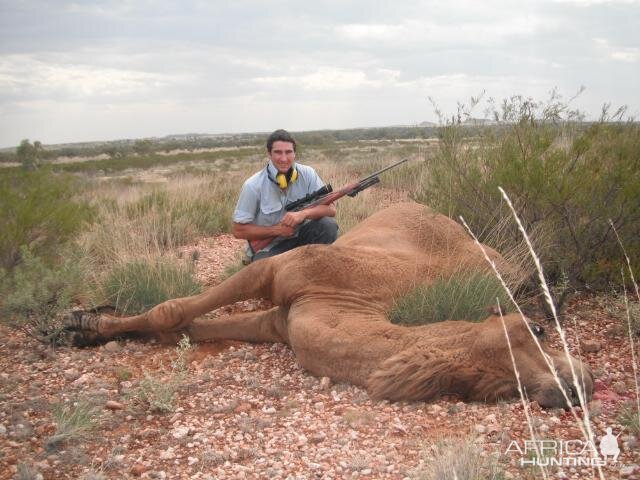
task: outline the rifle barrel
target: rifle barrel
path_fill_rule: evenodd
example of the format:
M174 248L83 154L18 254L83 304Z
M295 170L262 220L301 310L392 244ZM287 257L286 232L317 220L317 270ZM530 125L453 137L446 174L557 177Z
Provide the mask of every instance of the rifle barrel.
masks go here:
M403 163L408 161L408 157L403 159L393 164L383 168L380 170L363 178L363 179L359 180L359 182L363 182L369 179L377 176L382 173Z

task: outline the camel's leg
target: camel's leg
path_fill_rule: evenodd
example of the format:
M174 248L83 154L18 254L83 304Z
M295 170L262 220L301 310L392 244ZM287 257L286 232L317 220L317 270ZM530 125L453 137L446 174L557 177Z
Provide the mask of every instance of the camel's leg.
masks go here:
M187 327L186 332L190 339L194 341L201 341L222 339L255 342L288 343L287 322L288 309L283 307L275 307L267 311L243 313L211 319L202 317L196 319Z
M81 321L72 321L68 328L84 331L94 332L99 338L103 340L127 333L148 333L168 331L177 331L185 328L197 317L215 309L239 301L254 298L263 298L272 299L272 282L274 275L274 263L270 257L247 266L231 277L216 286L210 288L198 295L165 301L145 313L135 316L122 318L105 315L100 316L93 322Z

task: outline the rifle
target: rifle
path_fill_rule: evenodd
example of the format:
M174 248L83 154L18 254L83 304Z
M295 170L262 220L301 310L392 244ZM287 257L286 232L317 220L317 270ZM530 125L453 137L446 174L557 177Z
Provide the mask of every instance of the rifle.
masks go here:
M285 206L285 211L298 211L314 207L318 205L328 205L336 201L346 195L350 197L354 197L360 192L380 182L379 175L384 172L393 168L409 160L406 158L371 174L355 182L346 185L339 190L333 191L331 185L329 184L312 193ZM267 238L249 241L252 250L255 253L264 248L276 237Z

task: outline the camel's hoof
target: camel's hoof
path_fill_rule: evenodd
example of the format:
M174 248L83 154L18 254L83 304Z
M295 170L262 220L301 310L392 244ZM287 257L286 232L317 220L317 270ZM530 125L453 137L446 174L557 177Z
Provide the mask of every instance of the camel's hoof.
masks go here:
M69 332L74 332L71 338L72 345L79 347L93 346L105 342L107 339L101 336L98 332L98 326L100 314L77 310L69 313L63 318L64 325L64 329Z

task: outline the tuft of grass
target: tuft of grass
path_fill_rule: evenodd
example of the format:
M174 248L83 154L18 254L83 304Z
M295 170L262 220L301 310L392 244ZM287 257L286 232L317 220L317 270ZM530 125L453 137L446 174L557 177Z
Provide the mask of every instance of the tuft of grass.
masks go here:
M414 471L411 478L415 480L501 480L506 478L496 458L485 456L483 451L470 439L463 439L450 437L441 439L422 452L422 465Z
M145 370L143 373L143 378L133 395L135 399L147 405L151 411L165 413L173 411L175 407L175 403L179 389L183 385L187 375L187 355L193 349L187 336L183 335L175 349L176 355L175 360L171 362L171 370L168 376L162 377Z
M468 273L460 272L447 279L441 279L428 286L418 286L394 303L388 315L392 323L407 325L418 325L438 322L446 320L461 320L478 321L484 319L489 315L488 308L496 304L496 298L500 299L500 305L509 305L509 300L500 282L492 275L481 273Z
M193 295L200 291L200 286L194 278L192 266L163 257L158 258L133 260L129 262L116 265L108 274L102 282L104 296L115 306L117 310L125 314L134 314L139 313L169 299Z
M73 402L60 402L53 405L51 414L56 425L55 433L45 441L45 446L47 450L54 450L61 444L66 442L80 440L84 438L95 428L99 421L100 408L85 399L80 399Z
M44 478L33 465L29 463L23 462L19 462L17 465L17 470L13 480L38 480Z
M629 432L637 438L640 438L640 412L634 409L632 405L624 405L621 410L618 417L618 422L622 425L627 428Z

